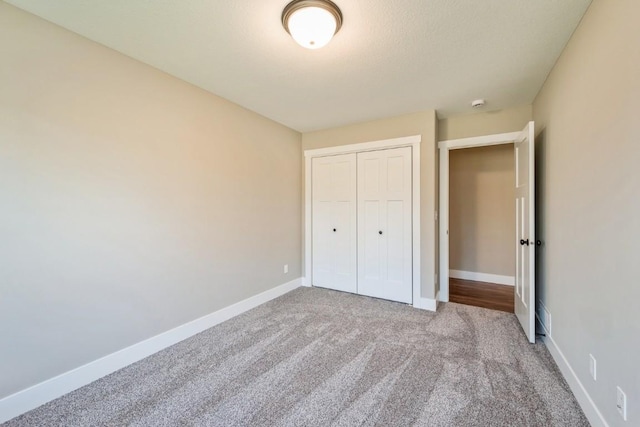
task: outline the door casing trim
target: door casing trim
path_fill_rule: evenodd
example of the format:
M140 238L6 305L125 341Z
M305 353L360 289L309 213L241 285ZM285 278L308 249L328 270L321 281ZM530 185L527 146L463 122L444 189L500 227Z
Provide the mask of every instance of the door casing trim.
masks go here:
M449 195L449 151L459 149L472 148L513 143L523 141L526 136L523 131L488 135L458 139L438 141L439 155L439 258L440 263L439 268L439 295L440 301L445 302L449 301Z

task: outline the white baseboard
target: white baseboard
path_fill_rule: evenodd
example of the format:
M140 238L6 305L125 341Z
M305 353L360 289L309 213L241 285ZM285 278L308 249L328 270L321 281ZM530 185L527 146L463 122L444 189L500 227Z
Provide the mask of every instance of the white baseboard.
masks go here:
M437 311L437 303L439 300L439 292L435 299L424 298L420 298L416 301L414 301L413 306L415 308L422 309L430 311ZM307 278L303 277L301 286L312 287L311 283Z
M172 329L62 374L6 397L0 400L0 424L83 386L140 360L192 336L293 290L302 285L302 279L299 278L266 291Z
M609 426L602 414L598 409L566 358L551 336L548 335L542 338L549 351L570 387L585 415L592 426L610 427Z
M422 298L420 298L416 301L414 301L413 306L415 308L431 311L432 311L436 312L437 308L438 299Z
M449 276L452 278L482 282L506 285L513 286L515 285L515 276L508 276L489 274L456 270L449 270Z
M540 329L537 329L536 327L536 332L539 330L544 332L545 336L550 338L551 337L550 332L549 332L540 318L538 314L536 311L535 316L536 323L540 325Z

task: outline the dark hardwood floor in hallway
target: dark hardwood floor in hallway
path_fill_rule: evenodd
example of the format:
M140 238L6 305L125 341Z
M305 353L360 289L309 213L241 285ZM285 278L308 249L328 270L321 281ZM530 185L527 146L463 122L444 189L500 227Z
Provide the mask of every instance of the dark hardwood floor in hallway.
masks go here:
M514 313L514 287L512 286L458 279L450 278L449 293L449 300L453 302L497 310Z

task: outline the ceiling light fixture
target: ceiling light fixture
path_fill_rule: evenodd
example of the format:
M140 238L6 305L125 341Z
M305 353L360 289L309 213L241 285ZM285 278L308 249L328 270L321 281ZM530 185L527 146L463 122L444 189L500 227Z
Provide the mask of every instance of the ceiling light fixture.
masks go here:
M311 49L317 49L322 47L329 43L332 38L340 29L342 25L342 14L338 6L331 1L327 0L294 0L285 7L282 14L282 24L285 29L297 43L306 48Z

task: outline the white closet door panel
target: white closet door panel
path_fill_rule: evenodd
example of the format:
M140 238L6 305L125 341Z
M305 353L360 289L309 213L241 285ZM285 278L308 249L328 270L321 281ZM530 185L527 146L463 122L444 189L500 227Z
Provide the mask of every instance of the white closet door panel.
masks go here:
M375 297L408 303L412 302L412 236L411 219L412 215L411 200L412 192L411 147L358 153L358 249L359 256L358 273L358 293Z
M381 170L382 164L381 159L375 158L369 158L363 154L361 154L363 161L358 165L362 169L362 173L358 179L360 184L359 189L363 196L369 198L377 199L380 191Z
M354 261L353 253L355 252L354 239L356 231L352 221L353 212L355 203L351 202L339 201L334 204L334 224L337 230L334 234L335 241L333 246L334 254L333 252L335 270L335 274L339 276L344 280L348 280L353 279L354 271Z
M357 289L356 262L357 257L356 242L356 158L355 154L314 158L312 162L312 285L355 293Z
M347 202L352 204L356 201L353 198L355 182L355 169L356 165L353 153L347 159L335 161L332 166L332 198L337 202ZM338 158L343 156L334 156Z
M387 202L387 230L386 234L388 263L387 264L387 280L401 284L405 278L405 259L407 255L405 248L405 241L404 237L405 233L404 226L406 221L404 217L405 209L405 204L400 200L392 200Z
M314 267L313 275L316 281L323 283L332 280L332 270L331 235L322 231L331 226L332 218L331 185L331 171L332 167L330 163L319 161L313 163L313 181L312 192L314 197L313 204L313 211L314 223L312 237L313 241Z
M381 276L381 260L380 254L382 250L381 243L378 233L381 227L380 214L380 202L377 200L366 200L360 206L360 224L358 237L360 252L359 262L360 262L359 270L363 273L364 277L369 280L378 280Z
M332 201L332 185L333 187L331 176L333 165L324 159L313 159L312 166L312 190L313 202L322 201Z
M386 188L389 196L393 198L393 196L402 198L404 196L405 182L404 183L405 160L404 156L399 155L397 156L389 156L386 163Z
M321 283L327 283L331 281L333 273L332 270L333 256L331 251L332 235L323 231L331 227L332 209L331 202L323 201L316 201L314 204L314 218L315 218L313 230L313 271L314 281Z

